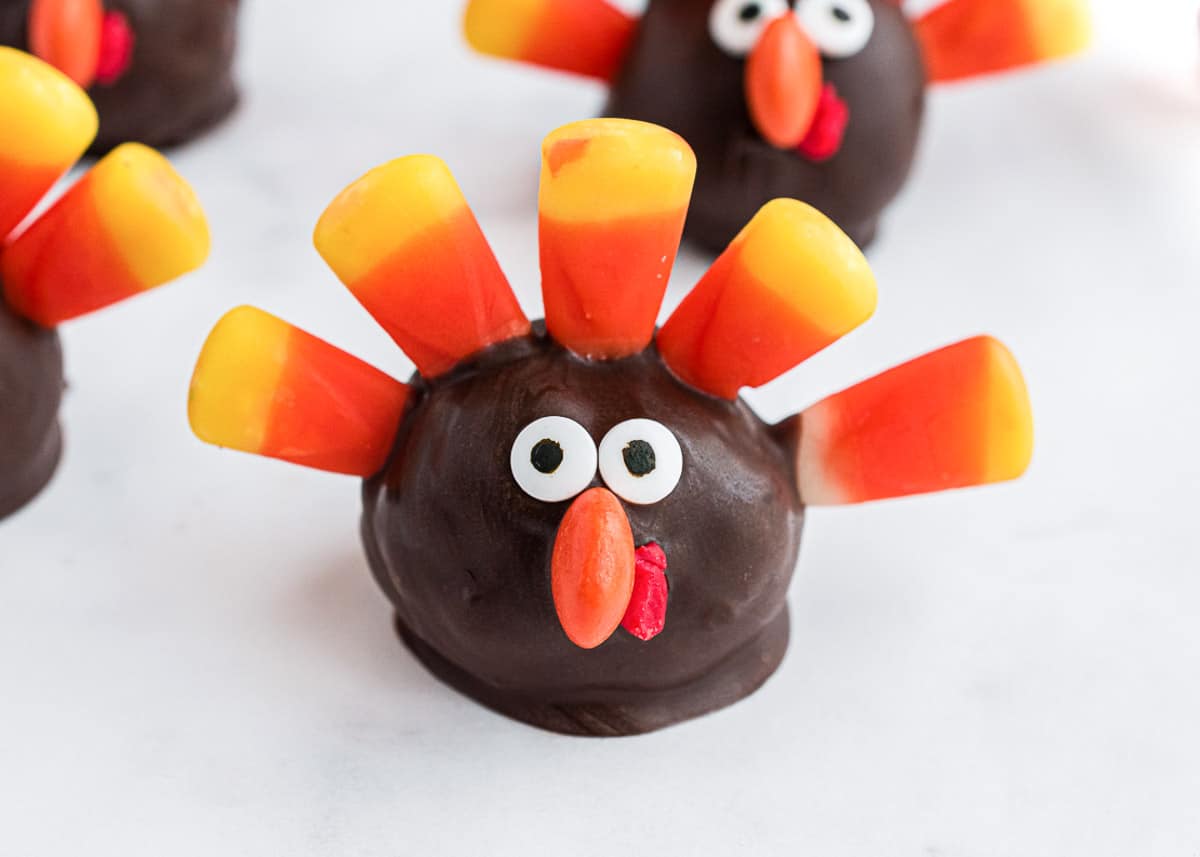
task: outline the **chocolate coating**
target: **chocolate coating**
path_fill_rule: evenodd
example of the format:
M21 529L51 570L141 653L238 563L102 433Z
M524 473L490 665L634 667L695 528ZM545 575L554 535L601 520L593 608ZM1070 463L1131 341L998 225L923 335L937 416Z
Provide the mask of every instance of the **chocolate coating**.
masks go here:
M239 0L105 0L106 9L126 14L136 39L132 63L123 77L110 87L97 83L88 91L100 114L100 129L92 151L102 153L124 142L135 141L160 148L187 142L227 116L239 100L232 74ZM27 23L30 0L0 0L0 43L27 50Z
M433 673L486 706L538 727L574 734L635 734L663 727L730 704L758 688L776 669L787 646L786 594L798 553L804 514L784 438L740 402L724 402L698 393L674 378L653 349L615 362L584 361L537 333L496 347L430 384L420 380L384 471L364 483L363 538L375 577L396 607L398 627L405 641ZM670 594L664 633L644 643L622 629L593 651L570 643L557 618L551 592L550 560L557 530L571 502L543 503L527 495L516 484L508 465L512 442L527 424L551 414L579 421L597 444L614 425L637 416L656 419L677 435L684 457L683 477L671 496L651 506L623 503L637 546L656 540L667 553Z
M824 80L833 84L851 111L842 149L828 161L815 164L796 151L777 149L765 141L752 124L745 96L745 60L727 55L712 41L707 24L713 0L651 0L612 92L605 115L649 121L670 128L685 138L697 153L698 175L687 227L688 237L714 250L721 251L763 204L777 197L796 198L822 210L862 247L873 239L881 212L903 187L911 168L923 119L926 75L915 33L903 12L890 0L869 0L875 15L875 29L866 47L852 58L823 60Z
M52 477L60 456L61 436L57 418L63 390L62 351L57 333L37 326L15 315L0 298L0 518L7 516L32 499Z

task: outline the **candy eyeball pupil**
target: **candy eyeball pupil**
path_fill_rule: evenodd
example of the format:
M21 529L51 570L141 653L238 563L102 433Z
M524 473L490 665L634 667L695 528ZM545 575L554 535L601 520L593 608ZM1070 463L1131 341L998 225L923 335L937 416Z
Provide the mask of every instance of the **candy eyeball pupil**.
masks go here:
M840 22L845 23L850 22L852 18L850 13L840 6L835 6L831 8L831 13L834 18Z
M544 438L533 447L530 457L531 464L539 472L545 474L552 474L559 468L563 461L564 455L562 448L558 442L548 438Z
M622 452L625 465L630 474L636 477L643 477L653 472L656 468L656 455L652 445L643 440L634 440L625 446Z
M739 13L739 19L744 22L752 22L759 18L762 13L762 9L759 3L749 3L742 7Z

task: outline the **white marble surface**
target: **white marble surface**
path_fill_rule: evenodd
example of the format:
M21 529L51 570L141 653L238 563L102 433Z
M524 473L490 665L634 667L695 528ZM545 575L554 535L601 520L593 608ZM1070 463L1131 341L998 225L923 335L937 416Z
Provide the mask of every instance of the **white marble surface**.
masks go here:
M398 374L409 367L324 268L308 241L318 213L343 185L379 161L416 150L440 153L452 164L530 312L538 312L534 208L538 144L545 131L598 108L599 88L471 58L455 38L456 2L255 0L246 9L245 108L222 132L176 155L211 213L216 245L210 265L182 285L72 325L64 332L72 387L64 412L70 450L50 490L0 531L0 855L249 855L806 854L841 857L1192 857L1200 854L1200 555L1196 532L1200 406L1200 83L1194 2L1101 0L1099 48L1083 62L936 93L918 172L871 255L883 290L878 318L842 344L752 397L772 419L899 360L969 334L988 330L1009 342L1027 369L1040 425L1037 462L1025 481L991 490L812 514L792 601L795 631L786 664L762 692L728 711L644 739L591 741L553 737L497 717L435 683L396 642L356 542L357 484L204 447L188 433L183 406L190 367L207 330L225 308L249 301L271 309ZM703 268L703 258L685 254L670 291L673 304Z

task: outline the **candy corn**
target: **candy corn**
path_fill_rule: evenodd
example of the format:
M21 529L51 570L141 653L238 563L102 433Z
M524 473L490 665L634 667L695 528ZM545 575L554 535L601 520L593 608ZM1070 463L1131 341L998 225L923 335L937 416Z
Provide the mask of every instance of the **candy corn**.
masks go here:
M345 190L327 209L315 229L314 244L333 271L418 367L423 377L436 377L470 355L494 343L529 333L530 327L494 255L445 163L429 155L400 158L372 171Z
M760 386L794 367L863 323L874 313L877 297L875 280L861 251L833 222L808 205L792 200L777 200L767 204L741 232L658 333L658 348L665 361L682 380L715 396L733 400L743 386Z
M935 8L916 23L930 80L942 82L952 81L1040 62L1076 53L1086 47L1090 39L1090 19L1086 0L952 0Z
M466 14L464 28L469 44L482 53L606 80L613 78L631 40L636 20L622 12L605 0L470 0Z
M125 144L110 153L0 255L0 270L9 304L21 314L43 326L52 326L156 287L200 266L209 254L210 238L205 216L191 188L159 153L139 144Z
M607 359L638 353L649 344L679 244L696 170L695 156L685 142L674 133L653 125L625 120L599 119L575 123L555 131L544 141L540 199L540 253L547 329L556 340L582 356Z
M801 498L812 505L847 504L999 482L1017 478L1026 470L1032 456L1033 432L1030 405L1021 371L1009 351L994 339L982 337L958 343L895 368L815 405L801 415L798 469Z
M0 241L10 234L54 184L87 149L98 131L98 116L86 94L60 72L32 56L7 47L0 47L0 207Z
M243 306L228 313L212 331L197 362L189 398L189 418L194 433L206 442L323 470L366 477L381 469L391 448L408 396L408 387L363 362L261 310Z

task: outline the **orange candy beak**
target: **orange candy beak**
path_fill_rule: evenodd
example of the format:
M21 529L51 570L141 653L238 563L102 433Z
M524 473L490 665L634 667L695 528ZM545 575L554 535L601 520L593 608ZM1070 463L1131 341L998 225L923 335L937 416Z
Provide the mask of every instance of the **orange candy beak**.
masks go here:
M769 24L748 59L746 69L746 93L751 117L763 138L778 148L792 148L800 144L814 123L821 95L823 76L820 53L793 15L784 15Z
M580 648L594 649L606 641L620 625L632 598L635 580L635 555L632 531L622 505L613 493L604 488L593 488L580 495L569 508L559 528L552 554L551 571L552 594L558 618L568 638Z
M29 43L32 53L57 68L83 88L89 88L95 80L99 66L104 19L104 11L101 0L34 0L29 13Z

